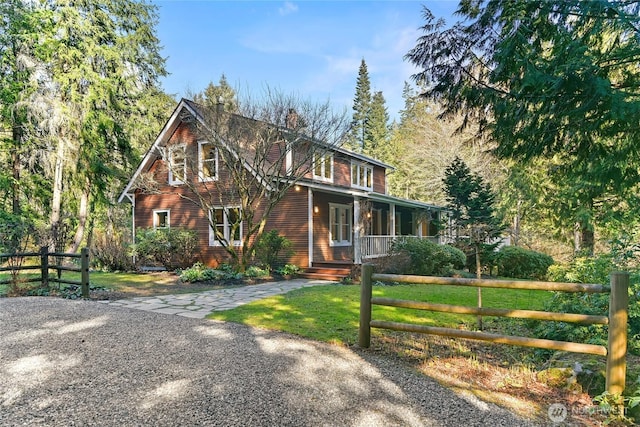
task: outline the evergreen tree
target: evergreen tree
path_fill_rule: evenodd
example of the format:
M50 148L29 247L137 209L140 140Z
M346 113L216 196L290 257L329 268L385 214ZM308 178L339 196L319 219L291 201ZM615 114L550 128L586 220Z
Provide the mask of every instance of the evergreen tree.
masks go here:
M446 170L443 182L448 204L447 208L449 212L450 225L454 230L454 243L467 254L467 260L474 259L477 279L481 278L483 264L489 264L501 234L504 228L495 211L495 197L489 184L484 182L481 176L474 174L460 158L456 157ZM482 295L481 288L478 288L478 307L482 307ZM482 318L478 316L478 327L482 330Z
M460 119L443 119L438 117L441 107L437 104L419 95L411 85L405 83L403 94L405 105L400 114L400 122L392 128L388 149L389 157L383 159L396 167L396 171L389 175L389 192L396 196L440 204L446 203L442 185L445 170L458 155L475 171L481 172L484 179L492 183L500 180L501 173L493 161L493 158L484 145L472 140L473 135L469 132L455 133Z
M476 271L479 279L481 274L483 261L481 257L490 258L490 254L497 245L497 240L500 236L504 228L495 211L495 197L489 184L485 182L481 176L472 172L463 160L458 157L447 167L443 181L447 202L447 208L455 242L469 253L470 248L474 256Z
M495 142L497 155L523 163L536 158L552 161L563 173L550 175L556 180L552 183L561 188L592 188L572 194L570 219L577 229L576 248L594 252L594 219L607 217L606 212L618 209L628 194L638 194L640 157L637 148L640 137L640 71L636 65L640 52L640 40L637 36L640 23L640 5L636 2L561 0L480 0L461 2L458 13L464 20L448 27L425 9L424 34L406 57L423 70L413 77L430 85L425 95L443 102L446 114L460 114L480 124L480 132ZM627 205L638 212L638 204Z
M195 95L193 100L207 107L214 107L222 101L225 111L230 112L238 112L238 104L236 92L228 83L225 75L222 73L217 86L212 82L210 82L204 91Z
M365 144L365 132L366 122L371 106L372 98L371 94L370 81L366 61L362 59L356 84L356 91L353 106L353 116L351 124L351 128L346 145L351 149L357 152L362 152Z
M364 133L363 153L383 161L389 161L389 139L390 135L388 123L389 121L389 115L385 104L385 100L382 91L377 91L373 96L368 115L365 120Z
M11 129L12 136L2 140L10 145L11 160L0 155L3 170L11 170L10 181L21 184L12 191L14 211L32 211L43 219L48 217L50 236L38 244L49 243L62 250L68 244L73 252L84 241L91 212L98 207L111 204L110 198L137 162L138 147L143 138L147 144L151 134L155 134L166 118L168 97L159 90L158 77L166 74L154 28L157 19L155 6L132 0L87 1L70 3L65 1L35 2L23 0L11 0L1 4L0 37L0 123L4 129Z

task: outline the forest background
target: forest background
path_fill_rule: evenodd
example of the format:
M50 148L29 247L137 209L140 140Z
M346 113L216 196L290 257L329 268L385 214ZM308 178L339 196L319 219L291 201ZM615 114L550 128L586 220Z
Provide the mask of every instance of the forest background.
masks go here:
M389 192L396 196L446 205L443 183L446 168L458 157L490 184L512 244L548 253L558 261L569 261L577 255L605 254L619 258L621 268L638 260L638 183L639 53L637 4L633 2L469 2L461 2L460 14L466 21L448 28L425 10L424 36L405 58L425 71L404 85L404 105L398 119L390 122L383 92L373 91L364 57L356 78L351 130L345 146L396 166L389 178ZM156 34L157 10L153 5L133 1L37 2L10 0L0 4L0 225L3 252L20 247L45 245L74 253L83 245L95 251L116 250L125 255L131 239L130 206L116 204L115 200L178 101L162 91L158 80L167 73ZM222 96L230 104L248 102L222 77L191 97L205 103ZM493 39L484 33L489 27L501 29Z

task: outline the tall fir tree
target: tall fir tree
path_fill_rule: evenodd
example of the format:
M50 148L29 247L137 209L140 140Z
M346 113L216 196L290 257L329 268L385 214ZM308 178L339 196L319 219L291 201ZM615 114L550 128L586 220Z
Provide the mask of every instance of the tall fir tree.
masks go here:
M90 215L96 207L110 205L109 197L137 162L138 147L141 139L148 140L150 134L155 134L166 118L168 97L160 91L158 78L166 73L154 27L157 21L156 7L138 0L87 0L76 4L65 1L35 2L24 0L12 0L1 8L6 10L0 23L0 73L2 126L13 129L11 144L15 148L11 166L13 180L20 179L20 192L13 191L17 212L26 212L20 200L46 224L48 216L48 235L38 244L50 244L61 250L66 246L74 252L85 238ZM20 122L11 124L6 121L11 112ZM1 155L3 170L8 161Z
M365 144L365 131L366 121L368 116L372 101L370 80L366 63L364 59L362 59L356 84L356 91L353 106L353 116L351 124L351 130L348 137L347 143L347 147L357 152L362 152Z
M381 91L377 91L373 95L368 114L365 120L364 129L363 153L383 161L389 161L389 140L390 134L388 122L389 122L389 116L386 105L385 99Z

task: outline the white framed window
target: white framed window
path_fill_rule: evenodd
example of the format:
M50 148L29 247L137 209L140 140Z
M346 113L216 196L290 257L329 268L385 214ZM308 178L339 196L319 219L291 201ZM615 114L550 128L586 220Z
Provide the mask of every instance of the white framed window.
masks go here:
M351 167L351 177L352 187L354 187L369 190L373 190L373 170L372 166L363 163L357 162L352 162Z
M179 144L170 147L168 151L169 161L169 185L183 184L186 180L187 165L186 156L186 144Z
M200 181L213 181L218 179L218 149L211 143L207 141L198 141L198 156L199 160L198 167L198 173Z
M161 210L153 210L153 229L166 229L170 228L170 210L163 209Z
M210 212L209 245L212 246L222 246L216 235L221 235L228 242L232 245L237 246L242 245L243 228L241 218L241 207L215 207Z
M321 155L319 154L314 154L313 159L313 175L314 179L330 182L334 181L333 180L333 153L326 153Z
M329 210L330 213L329 218L329 235L330 246L351 246L352 242L352 209L350 205L335 204L329 203Z

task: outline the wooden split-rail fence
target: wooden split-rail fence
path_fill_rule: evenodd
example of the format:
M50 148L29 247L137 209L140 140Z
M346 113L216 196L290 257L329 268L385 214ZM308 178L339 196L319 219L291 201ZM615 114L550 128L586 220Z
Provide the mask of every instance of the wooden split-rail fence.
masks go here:
M384 274L375 274L372 265L367 264L362 266L362 276L360 312L359 345L364 348L370 347L371 328L375 328L485 341L495 343L607 356L606 381L606 390L613 394L622 394L625 388L627 339L628 300L629 274L624 272L611 273L609 286L593 284L470 279ZM372 285L374 281L432 285L467 286L482 288L520 289L571 292L594 293L610 293L609 315L592 315L525 310L470 307L424 302L372 297ZM568 322L588 325L599 324L608 326L608 346L504 335L481 332L386 321L372 320L372 305L388 306L449 313Z
M20 279L21 282L41 282L43 287L48 288L50 283L62 283L80 286L82 296L85 298L89 297L89 250L86 248L81 249L79 254L72 253L50 252L48 247L42 246L39 252L29 252L0 254L0 272L9 272L14 273L24 271L39 271L39 275L33 277ZM72 280L61 277L64 271L80 273L80 280ZM79 259L79 267L70 263L62 264L65 259ZM0 280L0 284L10 284L15 279ZM24 263L24 261L31 258L36 258L37 262ZM50 270L54 270L56 274L50 275ZM53 257L53 263L50 261ZM6 262L11 260L15 262Z

